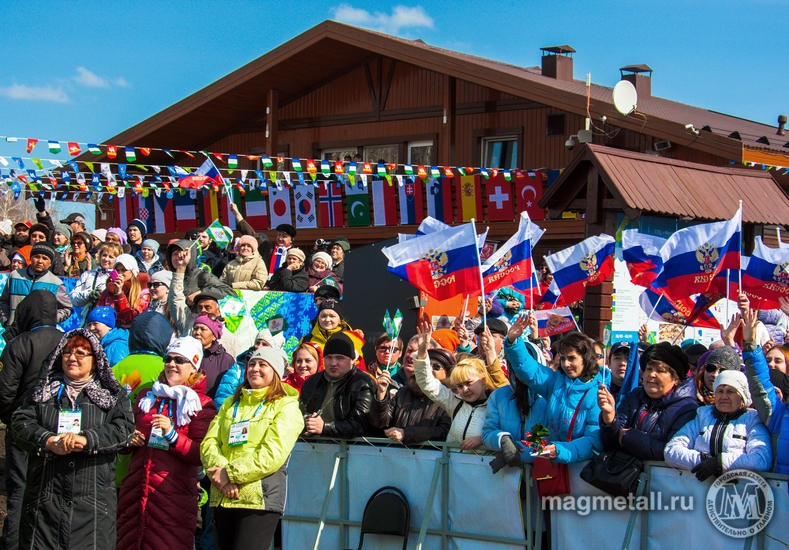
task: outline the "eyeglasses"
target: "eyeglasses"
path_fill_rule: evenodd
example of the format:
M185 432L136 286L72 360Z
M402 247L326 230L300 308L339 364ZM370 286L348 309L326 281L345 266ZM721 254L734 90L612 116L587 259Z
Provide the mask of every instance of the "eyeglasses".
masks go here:
M89 356L91 356L94 354L79 350L63 350L63 358L67 359L72 356L76 358L77 360L81 360Z
M377 348L377 352L391 353L389 354L396 353L401 349L398 347L381 346Z
M596 354L596 357L599 359L604 359L605 357L605 355L603 354Z
M71 243L73 247L74 246L86 246L84 242L84 241L79 240L81 241L74 241Z
M704 368L706 372L711 374L714 373L718 373L724 370L726 370L725 367L720 366L712 363L707 363Z
M180 365L191 363L189 359L183 356L177 355L169 355L164 358L164 363L174 363Z

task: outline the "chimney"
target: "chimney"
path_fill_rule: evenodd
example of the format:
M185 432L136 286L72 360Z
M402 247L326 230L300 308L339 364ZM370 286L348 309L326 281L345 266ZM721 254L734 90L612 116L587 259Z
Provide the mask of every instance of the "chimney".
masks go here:
M636 89L639 99L651 97L651 77L653 70L645 63L640 65L631 65L620 68L621 80L628 80Z
M541 66L542 68L542 75L562 81L573 81L573 63L572 54L577 51L568 45L559 46L540 48L543 53Z
M779 135L783 136L785 133L785 126L788 120L786 115L779 115L778 120L778 126L777 135Z

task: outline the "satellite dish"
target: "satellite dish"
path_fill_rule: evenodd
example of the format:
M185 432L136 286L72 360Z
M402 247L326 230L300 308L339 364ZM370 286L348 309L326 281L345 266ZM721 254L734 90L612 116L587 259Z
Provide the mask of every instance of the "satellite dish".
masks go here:
M616 109L622 114L627 116L628 115L636 110L637 100L637 93L635 88L632 83L626 80L622 80L616 84L613 90L613 102Z

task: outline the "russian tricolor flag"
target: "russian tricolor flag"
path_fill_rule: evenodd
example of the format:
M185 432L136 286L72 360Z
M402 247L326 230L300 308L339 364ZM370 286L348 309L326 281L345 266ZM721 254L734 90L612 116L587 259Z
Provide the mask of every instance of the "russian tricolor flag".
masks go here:
M615 239L608 235L604 235L590 237L578 244L544 258L554 277L554 281L557 285L566 303L571 304L584 298L587 286L595 286L601 284L614 273L614 261Z
M706 310L712 303L706 301L697 306L696 301L690 298L685 298L678 300L673 300L667 295L658 292L648 287L639 298L639 304L644 312L652 319L664 323L668 323L705 328L720 329L720 325L714 316Z
M556 307L559 303L561 299L561 292L557 284L555 278L542 295L542 299L538 303L541 309L551 309ZM520 288L517 284L515 288Z
M199 189L207 185L217 186L224 185L224 181L219 171L209 157L202 164L194 173L192 173L179 178L179 186L182 188L190 188Z
M569 307L563 307L563 308L544 310L534 312L538 325L538 333L540 337L548 337L570 331L576 326L575 320Z
M789 298L789 249L782 248L773 249L764 245L760 236L757 236L753 253L742 276L742 288L747 294L751 294L768 302L753 307L760 307L764 309L773 309L778 308L778 301L780 297Z
M388 266L389 271L406 280L411 284L436 299L443 300L462 294L478 293L482 291L477 240L473 224L469 223L421 236L393 246L383 248L382 251L389 261Z
M655 280L652 286L658 288L665 288L670 296L681 298L708 292L714 278L722 269L740 269L741 239L741 208L734 217L729 221L702 224L682 229L673 234L662 248L663 271Z
M531 223L527 213L521 213L519 228L517 232L482 265L485 288L487 292L523 281L528 281L532 278L533 265L531 252L535 242L542 236L543 230ZM533 226L537 228L536 234L532 235Z
M639 286L648 287L662 271L663 261L660 251L666 243L666 239L641 233L636 229L622 231L622 254L631 277L631 282Z

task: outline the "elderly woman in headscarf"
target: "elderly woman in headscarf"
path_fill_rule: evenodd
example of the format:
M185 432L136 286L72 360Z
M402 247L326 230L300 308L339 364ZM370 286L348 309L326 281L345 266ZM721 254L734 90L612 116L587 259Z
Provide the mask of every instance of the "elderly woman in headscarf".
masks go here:
M220 278L221 281L234 289L245 290L262 290L266 285L268 278L268 273L265 262L258 253L258 243L254 237L243 235L237 245L237 255L235 259L226 265Z
M309 266L305 269L309 278L309 286L307 291L313 293L321 286L325 284L329 284L333 281L342 296L342 284L338 280L332 268L332 258L328 253L321 251L317 251L312 255Z
M128 445L134 433L134 421L128 396L113 375L98 339L85 328L66 333L43 367L42 378L12 417L12 424L19 443L28 453L29 461L27 483L23 503L24 514L20 526L20 548L114 548L116 540L115 522L116 510L115 467L116 453Z
M164 370L147 393L141 394L135 409L136 430L131 442L133 451L129 471L122 484L119 497L118 532L118 548L164 547L172 549L192 550L198 511L198 496L195 481L195 468L200 466L200 445L216 412L213 402L205 394L205 375L198 370L202 356L202 345L192 336L176 339L167 349L164 361Z

